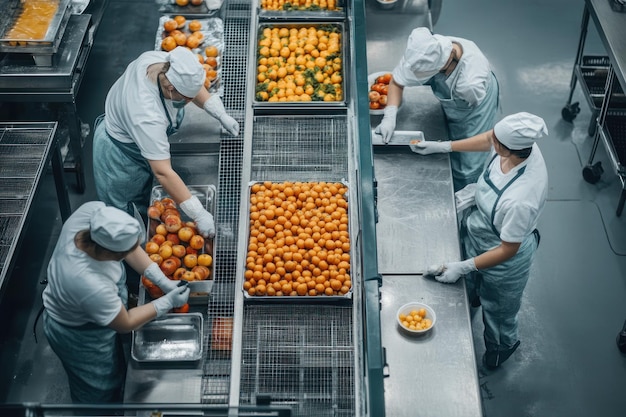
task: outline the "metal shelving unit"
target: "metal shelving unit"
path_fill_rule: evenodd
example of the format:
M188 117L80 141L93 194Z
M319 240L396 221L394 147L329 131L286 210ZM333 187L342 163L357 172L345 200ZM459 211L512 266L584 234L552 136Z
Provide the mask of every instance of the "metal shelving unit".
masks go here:
M593 184L599 181L604 171L600 161L594 163L595 154L600 143L602 143L608 154L613 170L618 176L622 185L622 190L616 212L617 217L621 215L626 199L626 99L623 88L626 84L626 47L623 40L626 35L626 16L623 9L615 8L613 0L586 0L581 27L581 31L575 63L570 85L570 92L568 100L562 111L562 117L567 121L572 122L580 110L578 102L572 103L573 94L578 81L592 111L592 116L588 130L589 135L594 137L591 153L582 173L585 180ZM584 50L590 16L592 18L606 48L607 56L584 56Z

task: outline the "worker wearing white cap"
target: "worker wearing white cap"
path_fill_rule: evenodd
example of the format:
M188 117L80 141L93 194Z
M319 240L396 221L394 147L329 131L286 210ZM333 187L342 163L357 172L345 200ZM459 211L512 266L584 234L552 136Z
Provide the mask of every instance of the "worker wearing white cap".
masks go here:
M206 237L212 237L215 232L214 219L189 189L172 167L168 137L178 129L183 119L185 105L192 102L218 120L231 135L238 136L239 128L238 122L227 114L218 95L209 93L204 86L205 72L196 55L186 48L178 47L170 52L156 51L145 52L132 62L108 92L105 105L105 114L97 120L94 136L93 165L96 188L99 199L108 204L133 214L133 204L141 214L146 214L154 177L189 217L196 222L199 232Z
M76 403L96 403L121 402L123 398L121 390L125 377L126 364L118 335L131 332L158 316L162 316L174 307L180 307L187 302L189 290L186 285L179 287L179 282L169 280L141 247L139 242L143 226L137 220L121 210L107 206L101 202L88 202L79 207L64 224L47 269L48 284L43 293L44 315L44 330L50 345L61 361L67 373L72 401ZM127 295L125 270L121 260L128 262L137 272L141 273L161 288L166 294L152 302L127 310Z
M424 85L428 85L442 106L448 128L449 138L455 140L470 137L492 128L496 120L496 115L499 104L499 91L498 84L487 59L474 42L462 38L432 34L429 29L422 27L413 30L408 39L406 49L402 58L393 71L382 121L374 131L380 135L385 143L389 143L395 130L397 113L402 100L404 88ZM455 190L459 190L466 185L477 181L487 157L487 153L453 154L451 160ZM419 127L419 115L415 115L415 125Z
M539 234L536 228L547 197L548 187L547 169L539 147L536 142L548 133L544 120L533 114L522 112L505 117L491 130L468 139L450 142L423 141L412 147L415 152L425 155L440 152L450 152L491 151L491 158L476 185L472 184L456 193L471 202L464 220L461 234L466 260L432 267L428 272L441 282L455 283L462 275L466 275L466 284L473 306L482 304L486 353L483 358L487 368L496 368L511 356L520 343L517 337L517 315L536 249L539 243Z

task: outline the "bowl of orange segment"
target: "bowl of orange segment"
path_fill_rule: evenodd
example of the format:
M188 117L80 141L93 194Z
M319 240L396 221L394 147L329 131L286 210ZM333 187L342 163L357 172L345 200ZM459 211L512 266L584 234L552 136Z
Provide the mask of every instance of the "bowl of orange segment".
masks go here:
M397 312L396 317L399 326L401 330L409 334L414 335L423 334L429 331L434 327L436 320L436 315L434 310L429 306L420 302L410 302L400 307Z

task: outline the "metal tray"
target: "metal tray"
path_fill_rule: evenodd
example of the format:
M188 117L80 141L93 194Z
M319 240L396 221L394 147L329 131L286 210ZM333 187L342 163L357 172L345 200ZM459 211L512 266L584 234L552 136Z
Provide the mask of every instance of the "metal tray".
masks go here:
M205 238L205 248L198 253L209 253L213 258L213 265L210 267L211 271L210 279L201 281L191 281L190 284L191 291L188 303L192 305L207 304L209 295L212 289L213 283L213 276L215 261L215 240L210 240ZM216 203L215 199L216 189L214 185L188 185L191 194L197 197L201 201L208 212L215 216ZM152 189L150 201L151 205L156 201L170 196L165 191L162 186L157 186ZM144 287L140 282L139 301L139 305L152 301ZM160 222L150 218L148 222L147 232L148 240L155 234L155 228ZM180 210L181 218L184 222L192 220L186 216L184 212Z
M348 35L345 30L343 22L293 22L267 23L263 23L259 24L255 41L257 46L256 51L256 58L260 53L260 49L259 42L263 36L263 30L267 28L292 28L299 29L304 27L308 28L313 27L317 28L324 27L338 31L341 35L340 50L338 54L341 59L342 65L340 72L341 78L342 99L333 101L293 101L273 102L257 99L257 93L263 90L259 88L262 84L257 80L258 72L257 66L258 58L255 62L255 88L252 94L251 100L255 108L264 109L296 109L300 108L304 109L327 108L344 108L346 105L348 92L345 77L349 73L346 60L347 40Z
M389 143L385 144L382 139L382 136L376 133L374 129L372 129L371 132L372 145L395 146L393 145L409 146L412 140L425 140L424 135L422 131L394 131Z
M42 39L34 39L12 36L10 32L14 25L18 21L24 10L24 6L22 2L13 0L4 0L0 6L0 14L11 17L0 19L0 52L39 54L46 54L50 55L56 53L71 14L70 4L70 0L59 0L57 9L50 21L46 33Z
M155 51L161 51L161 42L167 36L164 29L164 23L168 20L173 19L176 15L180 15L188 19L185 25L181 30L187 35L191 34L187 28L190 20L197 20L203 25L200 31L204 36L202 41L198 47L191 49L193 53L206 57L204 49L208 46L216 46L218 50L218 55L217 59L218 65L216 69L217 73L217 77L212 82L208 90L211 93L216 93L223 97L223 87L221 81L222 58L224 51L224 27L223 20L217 17L213 18L205 17L197 15L181 13L183 14L175 14L163 15L160 17L155 42Z
M308 295L298 296L286 296L250 295L242 286L241 290L245 300L249 301L276 302L295 302L299 303L314 302L320 302L324 303L349 300L352 298L353 286L351 286L348 292L342 295L320 295L312 296ZM248 196L246 199L246 212L250 214L250 197L253 185L264 182L259 181L249 182L248 189ZM247 220L245 229L246 253L248 252L250 237L250 222ZM354 258L352 248L353 238L349 235L351 245L350 256L351 262ZM352 275L352 261L347 271ZM348 182L342 181L343 185L349 188ZM241 282L245 283L246 279L244 275ZM336 181L326 181L330 183L336 183ZM348 224L348 234L350 229L350 224ZM244 264L243 272L247 269Z
M258 7L258 15L260 19L274 20L275 19L287 19L318 20L322 19L326 20L337 19L341 19L345 18L346 13L344 0L336 0L336 5L334 10L330 10L327 8L320 8L316 10L301 8L295 5L293 7L290 2L285 5L286 9L282 10L271 10L264 8L260 3Z
M187 302L192 306L197 305L207 305L209 296L212 290L214 282L213 280L204 280L200 281L191 281L188 283L190 290L190 294ZM153 301L148 292L140 281L138 299L138 305L143 305Z
M203 316L199 313L189 313L185 314L170 314L152 321L132 333L132 340L131 357L138 362L188 362L201 360L203 353Z
M206 17L215 15L219 12L221 8L215 9L208 9L208 8L205 2L197 6L190 4L183 6L178 6L174 0L157 0L157 4L159 4L159 8L158 11L162 13L169 14L183 15L187 14L191 15L204 16Z

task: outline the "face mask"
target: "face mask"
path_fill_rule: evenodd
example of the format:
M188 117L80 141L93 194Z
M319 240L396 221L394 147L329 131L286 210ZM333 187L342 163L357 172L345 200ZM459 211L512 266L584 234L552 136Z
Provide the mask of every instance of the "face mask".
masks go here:
M180 100L173 100L171 90L170 92L170 101L171 101L174 108L178 109L182 108L187 104L187 100L184 99Z

